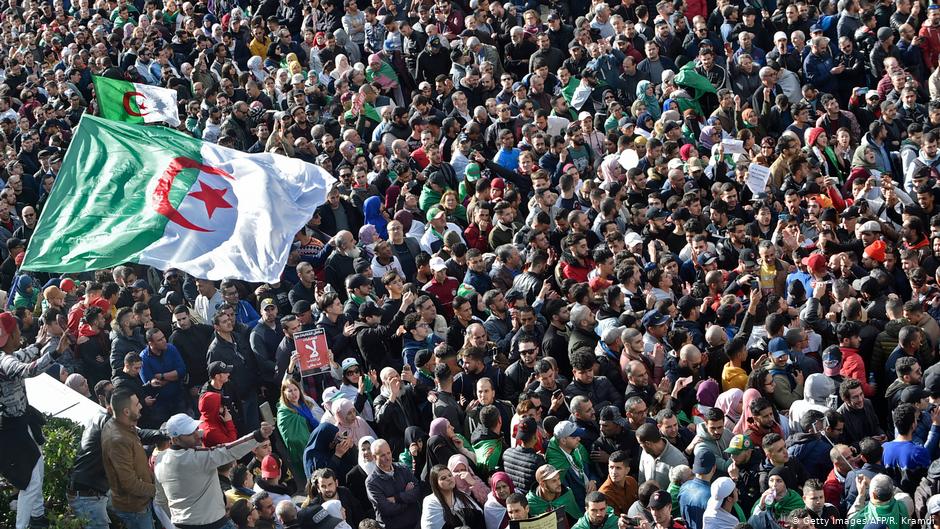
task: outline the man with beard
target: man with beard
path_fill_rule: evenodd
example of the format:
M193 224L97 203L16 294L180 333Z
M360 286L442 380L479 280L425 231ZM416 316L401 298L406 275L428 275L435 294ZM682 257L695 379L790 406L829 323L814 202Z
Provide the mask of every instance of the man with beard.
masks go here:
M348 295L345 286L347 276L355 274L354 261L361 255L361 249L356 244L354 237L350 231L342 230L336 234L332 243L336 249L327 259L325 271L327 281L340 296L344 303Z
M590 253L587 238L583 234L577 233L572 233L566 237L564 244L566 251L563 256L560 268L562 277L574 280L583 283L588 281L588 274L594 269L595 265L594 261L589 257Z
M374 515L371 505L367 505L359 501L349 488L340 486L335 472L329 468L322 468L316 470L311 477L313 488L315 495L311 498L310 505L318 505L331 500L339 500L346 512L346 522L352 527L358 527L359 522Z
M184 304L174 308L173 321L175 329L169 339L169 343L175 346L182 356L188 375L187 381L189 399L195 402L199 393L199 389L209 378L205 356L212 339L212 327L202 323L198 323L193 320L189 310Z

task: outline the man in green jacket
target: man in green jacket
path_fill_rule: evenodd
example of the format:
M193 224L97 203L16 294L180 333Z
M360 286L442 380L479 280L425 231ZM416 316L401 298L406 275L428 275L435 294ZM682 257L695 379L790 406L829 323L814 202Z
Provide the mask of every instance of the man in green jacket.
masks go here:
M526 498L529 503L530 516L537 516L553 509L564 509L568 517L569 525L573 525L583 514L583 510L576 503L570 490L562 486L559 471L553 466L548 463L539 467L536 471L535 476L538 486L528 492Z
M597 491L589 493L586 497L586 512L578 521L572 529L617 529L618 525L618 516L615 515L612 507L607 507L607 500L604 494Z
M581 444L580 439L584 435L584 431L571 421L561 421L554 428L554 436L549 442L545 454L546 462L552 465L559 470L562 483L571 491L577 504L582 506L587 493L596 490L596 482L592 473L586 448Z

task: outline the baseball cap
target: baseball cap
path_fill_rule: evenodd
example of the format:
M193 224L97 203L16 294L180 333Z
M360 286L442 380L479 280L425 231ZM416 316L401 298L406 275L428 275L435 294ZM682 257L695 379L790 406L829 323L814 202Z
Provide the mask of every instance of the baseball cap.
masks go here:
M138 279L131 285L131 289L148 289L149 285L146 280L142 279Z
M441 257L435 257L430 260L430 268L435 272L448 269L445 262Z
M648 209L646 213L646 219L650 220L658 218L664 218L669 216L669 212L660 208L654 207Z
M541 482L548 479L551 479L559 475L560 471L550 464L544 464L537 469L535 473L535 477L537 482Z
M566 437L583 437L585 433L584 429L580 428L573 422L565 420L567 421L560 421L555 427L553 431L555 437L559 439Z
M915 404L919 402L923 399L929 397L930 395L924 388L919 385L911 385L902 390L900 397L901 402L911 404Z
M719 502L721 502L733 493L736 487L735 483L730 477L719 477L712 482L711 487L711 498Z
M208 367L208 373L210 377L217 375L217 374L230 373L233 371L233 366L226 364L221 361L215 361L210 363Z
M166 427L167 432L170 437L177 437L191 434L197 430L200 424L200 422L183 413L174 414L167 422Z
M754 251L750 249L744 249L739 252L739 260L744 262L745 266L749 267L756 266L757 264Z
M842 353L838 346L834 345L825 349L822 355L823 373L828 376L834 376L839 374L842 366Z
M341 364L341 370L344 372L350 368L359 366L357 359L352 357L350 357L343 360Z
M784 355L788 355L790 352L789 345L784 338L780 337L776 337L771 340L768 345L768 351L774 358L778 358Z
M668 322L671 318L667 315L665 315L656 310L654 310L646 313L641 320L643 325L647 327L651 326L655 326L662 325Z
M827 265L825 257L819 253L815 253L801 260L802 264L812 270L818 272L822 272L826 270Z
M715 468L716 460L714 453L708 450L703 450L696 453L692 469L693 473L700 474L706 474L710 472Z
M280 465L277 459L273 456L269 454L263 458L261 465L261 478L268 479L276 478L280 476Z
M733 436L724 452L732 455L736 455L753 448L753 444L747 435L738 434Z
M928 499L927 504L927 508L928 514L935 514L940 513L940 494L935 494Z
M602 422L610 422L618 424L622 427L627 428L628 424L626 420L621 413L618 407L614 405L609 405L604 407L600 410L599 419Z
M652 494L647 505L649 509L658 510L672 505L672 498L669 492L664 490L658 490Z
M872 221L867 221L860 226L859 231L863 232L880 233L881 231L881 225L877 221L871 220Z
M164 297L161 301L161 304L166 306L175 307L184 303L183 297L179 292L171 290Z
M346 281L346 286L347 290L353 290L371 284L371 281L365 275L361 274L355 274L348 277Z
M266 298L262 300L261 304L261 308L264 309L272 306L276 307L276 305L272 298Z
M717 256L713 253L706 251L699 255L697 260L699 265L702 266L713 264L717 261Z
M305 300L297 300L292 306L292 313L296 315L311 311L311 305L309 301Z

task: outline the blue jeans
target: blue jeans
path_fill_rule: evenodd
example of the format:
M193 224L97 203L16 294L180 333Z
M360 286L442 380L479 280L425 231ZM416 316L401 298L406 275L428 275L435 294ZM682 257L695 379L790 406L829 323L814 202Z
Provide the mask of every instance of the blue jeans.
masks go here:
M154 529L152 508L149 504L143 512L129 512L114 510L115 514L121 519L127 529Z
M99 496L78 496L70 499L70 504L77 517L82 518L86 520L85 529L108 529L110 521L107 511L108 499L107 495L101 495Z

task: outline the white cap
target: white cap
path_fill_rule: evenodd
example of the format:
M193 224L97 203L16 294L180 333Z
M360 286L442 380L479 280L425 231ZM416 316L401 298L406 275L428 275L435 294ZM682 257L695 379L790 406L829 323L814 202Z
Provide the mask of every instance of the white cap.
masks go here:
M711 498L720 502L732 494L736 487L734 482L729 477L718 477L711 485Z
M644 241L642 236L635 232L631 232L625 236L625 243L628 248L634 246L638 244L642 244Z
M587 118L591 118L592 114L591 113L586 111L583 111L579 113L578 118L579 121L583 120Z
M446 270L447 266L445 262L442 258L438 257L433 257L430 261L430 268L435 272L442 270Z
M782 39L784 40L788 40L788 38L785 32L779 31L774 34L774 39L773 37L774 42L776 42Z
M928 514L935 514L940 513L940 494L935 494L928 499L927 504L927 508Z
M200 422L183 413L178 413L170 418L166 424L167 432L170 437L177 437L191 434L197 430L200 424Z

